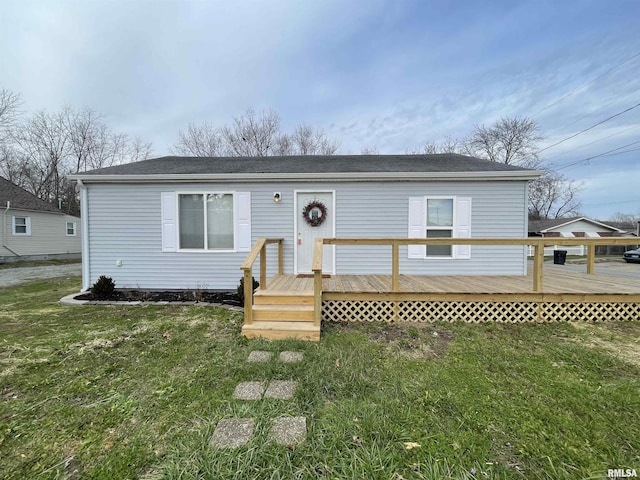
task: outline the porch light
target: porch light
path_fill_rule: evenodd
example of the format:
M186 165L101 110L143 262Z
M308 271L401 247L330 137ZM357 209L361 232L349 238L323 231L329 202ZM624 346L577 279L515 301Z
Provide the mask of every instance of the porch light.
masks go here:
M281 193L279 192L275 192L273 195L273 199L274 203L279 203L281 200Z

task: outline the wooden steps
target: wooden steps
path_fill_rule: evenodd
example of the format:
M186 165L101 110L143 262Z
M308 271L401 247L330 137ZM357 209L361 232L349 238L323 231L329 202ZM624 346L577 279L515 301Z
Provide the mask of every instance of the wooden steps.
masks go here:
M320 341L320 327L313 326L313 322L266 321L254 321L253 324L242 326L242 335L248 338L263 338L276 340L291 338L310 341Z
M312 293L296 291L280 291L258 290L254 293L253 322L242 327L242 334L249 338L256 338L279 339L292 338L311 341L320 341L320 326L314 326L314 299Z

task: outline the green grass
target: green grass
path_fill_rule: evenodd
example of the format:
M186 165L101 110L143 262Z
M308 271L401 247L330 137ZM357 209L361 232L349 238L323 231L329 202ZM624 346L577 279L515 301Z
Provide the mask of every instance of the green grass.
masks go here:
M20 261L4 263L0 263L0 270L4 269L17 268L29 267L44 266L51 266L73 264L77 264L81 263L81 258L75 259L53 259L47 260L25 261Z
M553 479L604 478L608 468L640 468L640 354L637 347L640 323L521 325L438 324L390 326L375 324L326 326L318 344L293 341L271 342L240 338L241 314L211 307L102 306L66 307L56 304L59 297L78 290L79 279L35 283L0 291L0 468L3 478L132 478L153 479L240 478L244 479L351 478L383 479L500 478ZM300 384L293 401L244 402L230 398L236 385L243 380L296 379ZM255 417L257 430L249 445L230 451L211 448L208 442L220 418ZM290 449L267 442L270 421L281 415L306 415L309 431L306 441ZM306 358L301 364L247 364L248 352L255 350L303 350ZM407 450L403 442L415 442L421 446Z

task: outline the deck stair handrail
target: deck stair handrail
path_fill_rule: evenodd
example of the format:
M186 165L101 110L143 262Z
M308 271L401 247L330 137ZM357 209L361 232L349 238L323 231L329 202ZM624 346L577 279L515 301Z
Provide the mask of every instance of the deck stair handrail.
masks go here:
M278 244L278 275L283 275L283 238L259 238L254 245L241 267L243 272L244 294L244 310L245 324L253 324L253 313L252 309L253 299L253 277L252 272L253 266L259 255L260 259L260 272L259 289L264 290L267 286L267 244Z
M399 263L399 245L484 245L533 246L535 250L533 258L534 267L533 278L533 291L541 293L543 286L544 247L556 245L560 240L563 246L580 245L587 245L587 274L595 274L595 246L600 245L630 245L635 243L629 237L573 238L541 237L528 237L526 238L386 238L316 238L314 246L312 269L314 276L314 291L315 321L319 325L321 320L322 298L322 277L323 245L390 245L392 257L392 279L391 292L398 292L400 283Z

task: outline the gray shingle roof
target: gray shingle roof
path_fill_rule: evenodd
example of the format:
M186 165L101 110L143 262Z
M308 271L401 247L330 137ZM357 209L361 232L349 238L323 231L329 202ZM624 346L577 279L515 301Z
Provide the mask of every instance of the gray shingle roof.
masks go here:
M183 157L169 156L120 165L84 172L81 176L106 175L211 174L248 174L271 173L301 174L344 173L400 173L421 172L425 173L438 172L528 172L523 168L456 154L434 154L432 155L349 155L327 156L281 156L259 157Z
M590 219L586 217L567 217L563 218L552 219L538 220L529 220L529 232L538 233L545 230L579 220L584 220L588 222L596 222L601 224L614 230L619 228L608 223Z
M62 214L65 213L25 190L0 176L0 208L5 209L9 200L11 209L19 209L35 211L42 211Z

